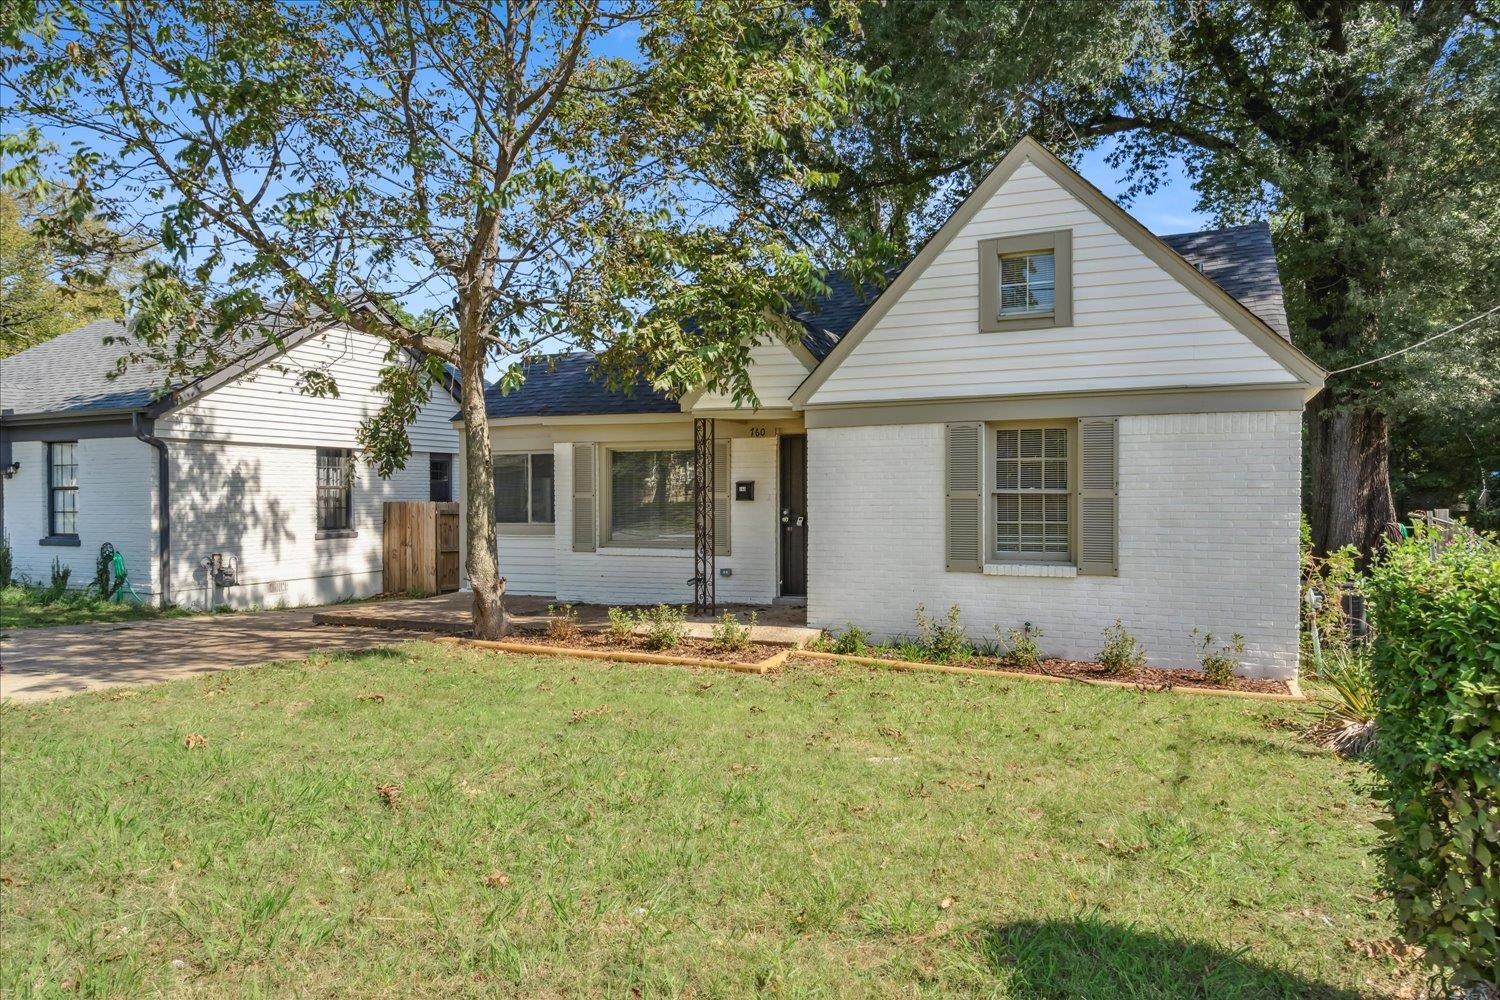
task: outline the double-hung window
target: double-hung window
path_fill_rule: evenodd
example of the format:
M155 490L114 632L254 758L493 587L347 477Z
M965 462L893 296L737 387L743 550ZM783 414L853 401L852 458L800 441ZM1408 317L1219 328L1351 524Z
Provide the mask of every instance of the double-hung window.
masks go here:
M608 452L608 541L613 545L679 548L692 548L694 541L693 451L684 450L612 450Z
M554 521L554 457L552 452L500 454L493 456L494 502L496 525L533 525L551 527Z
M76 442L54 442L48 444L48 532L49 536L77 537L77 514L78 466Z
M1072 325L1072 289L1071 230L986 239L979 242L980 331L1000 332Z
M1069 427L1065 426L1043 426L999 429L993 430L994 454L993 505L994 557L1002 561L1065 561L1069 559L1072 482Z
M317 528L319 532L344 532L352 529L352 495L353 463L352 452L348 449L320 449L316 452L317 472L316 488Z

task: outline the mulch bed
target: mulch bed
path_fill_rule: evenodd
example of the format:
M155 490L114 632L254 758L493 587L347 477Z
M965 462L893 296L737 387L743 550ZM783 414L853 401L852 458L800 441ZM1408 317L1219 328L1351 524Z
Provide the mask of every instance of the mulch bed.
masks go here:
M974 657L951 665L985 669L992 669L1084 680L1100 680L1133 684L1143 689L1162 690L1180 687L1243 691L1274 694L1290 694L1291 690L1284 681L1277 679L1237 677L1228 687L1209 682L1199 670L1144 667L1122 674L1112 673L1100 663L1047 658L1034 667L1023 667L992 657ZM873 651L865 655L880 659L899 660L896 656Z
M668 649L650 649L642 638L636 635L624 642L613 639L608 632L580 630L566 639L551 638L544 630L516 630L506 640L542 646L621 652L628 652L707 659L746 664L757 664L781 652L785 647L761 643L752 643L742 650L732 651L724 650L709 639L687 638L675 647Z

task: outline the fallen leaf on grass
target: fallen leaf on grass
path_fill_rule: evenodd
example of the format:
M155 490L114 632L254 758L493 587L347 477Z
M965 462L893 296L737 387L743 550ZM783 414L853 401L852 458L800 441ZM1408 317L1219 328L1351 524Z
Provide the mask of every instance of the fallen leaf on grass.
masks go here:
M189 733L184 739L183 744L186 749L201 749L206 747L207 743L206 737L198 733Z
M597 717L607 714L610 710L608 706L598 706L593 708L573 710L570 720L570 724L575 724L591 717Z
M730 765L730 772L737 776L757 771L760 769L759 765L744 763L734 763Z
M389 783L376 785L376 790L384 805L393 809L397 806L399 801L400 789L399 785Z
M1350 951L1370 959L1389 958L1401 963L1413 961L1423 956L1425 950L1419 946L1411 945L1395 937L1379 940L1346 939L1344 944Z
M762 714L765 710L764 708L758 705L751 705L749 708L749 712L752 714Z
M904 736L901 730L891 727L880 727L879 733L888 738L899 742L904 740Z
M484 878L483 883L487 888L502 888L508 886L510 883L508 876L498 870L494 870Z
M945 911L951 908L956 900L951 896L945 896L939 903L939 909Z
M386 700L384 695L379 693L365 693L357 696L356 700L370 702L379 704Z

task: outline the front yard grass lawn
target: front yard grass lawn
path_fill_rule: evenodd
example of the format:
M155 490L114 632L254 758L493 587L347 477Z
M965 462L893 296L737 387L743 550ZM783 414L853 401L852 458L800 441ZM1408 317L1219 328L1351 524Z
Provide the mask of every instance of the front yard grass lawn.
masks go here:
M191 613L175 608L163 610L150 605L138 605L128 600L123 602L103 601L95 590L67 590L56 601L44 602L46 588L13 586L0 588L0 631L100 622L133 621L185 615Z
M809 664L768 676L503 654L417 643L375 652L226 672L195 680L1 708L0 994L427 996L640 996L1352 997L1408 990L1417 974L1361 947L1393 935L1388 903L1375 900L1374 805L1360 790L1366 769L1305 746L1276 724L1302 709L1270 703Z

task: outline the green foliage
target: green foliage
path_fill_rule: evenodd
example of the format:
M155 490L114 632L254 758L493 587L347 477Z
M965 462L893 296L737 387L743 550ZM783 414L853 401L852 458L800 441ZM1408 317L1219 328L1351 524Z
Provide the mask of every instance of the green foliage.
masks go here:
M13 557L13 551L10 544L8 534L0 534L0 589L8 588L12 585L14 572Z
M548 603L547 611L548 620L546 630L547 637L556 642L566 642L576 639L580 633L577 611L571 603L566 603L559 606Z
M1200 665L1207 680L1221 686L1232 686L1240 664L1240 659L1245 649L1245 639L1239 632L1232 635L1229 642L1216 645L1213 633L1194 629L1192 637L1201 649Z
M871 644L869 634L852 622L847 622L844 630L834 636L828 647L828 651L843 655L862 656L869 654Z
M67 589L72 567L63 565L58 557L54 557L50 569L50 583L43 596L42 603L47 604L53 603L62 597Z
M1114 624L1106 628L1103 633L1104 643L1098 657L1099 662L1115 674L1129 673L1146 665L1146 653L1144 648L1134 636L1128 632L1121 619L1117 618Z
M1012 627L1006 631L1000 643L1003 651L1002 656L1006 662L1016 666L1029 668L1037 666L1041 658L1038 641L1043 635L1041 629L1028 624L1020 628ZM1001 636L998 625L996 631L998 640Z
M1351 632L1342 608L1341 595L1360 592L1361 579L1357 567L1358 551L1352 546L1345 546L1320 557L1314 549L1310 523L1303 517L1300 523L1301 600L1299 606L1301 621L1299 640L1303 659L1316 667L1319 654L1326 655L1348 651L1351 640Z
M608 635L615 643L626 643L631 639L636 623L635 618L630 611L617 607L609 607L607 611L608 621Z
M952 663L965 661L972 657L973 649L966 631L960 621L961 613L958 605L951 605L944 618L935 619L928 616L924 605L919 603L914 610L914 618L917 630L917 641L924 654L921 658L941 663Z
M636 616L636 623L644 628L644 644L651 650L667 650L675 648L683 642L687 634L686 607L658 604L651 608L640 610Z
M1411 538L1387 546L1369 576L1368 591L1377 628L1371 664L1380 731L1372 759L1379 778L1378 794L1389 808L1384 849L1388 882L1407 941L1425 946L1428 959L1466 986L1495 982L1500 969L1500 822L1500 640L1500 545L1494 538L1460 532L1449 539L1421 524Z
M746 624L742 625L732 612L725 612L718 621L711 626L712 641L719 649L730 652L743 650L749 647L751 639L751 630L756 626L758 619L758 612L752 611Z
M1334 651L1324 656L1316 674L1307 678L1313 690L1313 722L1308 731L1312 739L1344 756L1355 757L1367 753L1377 737L1375 694L1367 650Z

